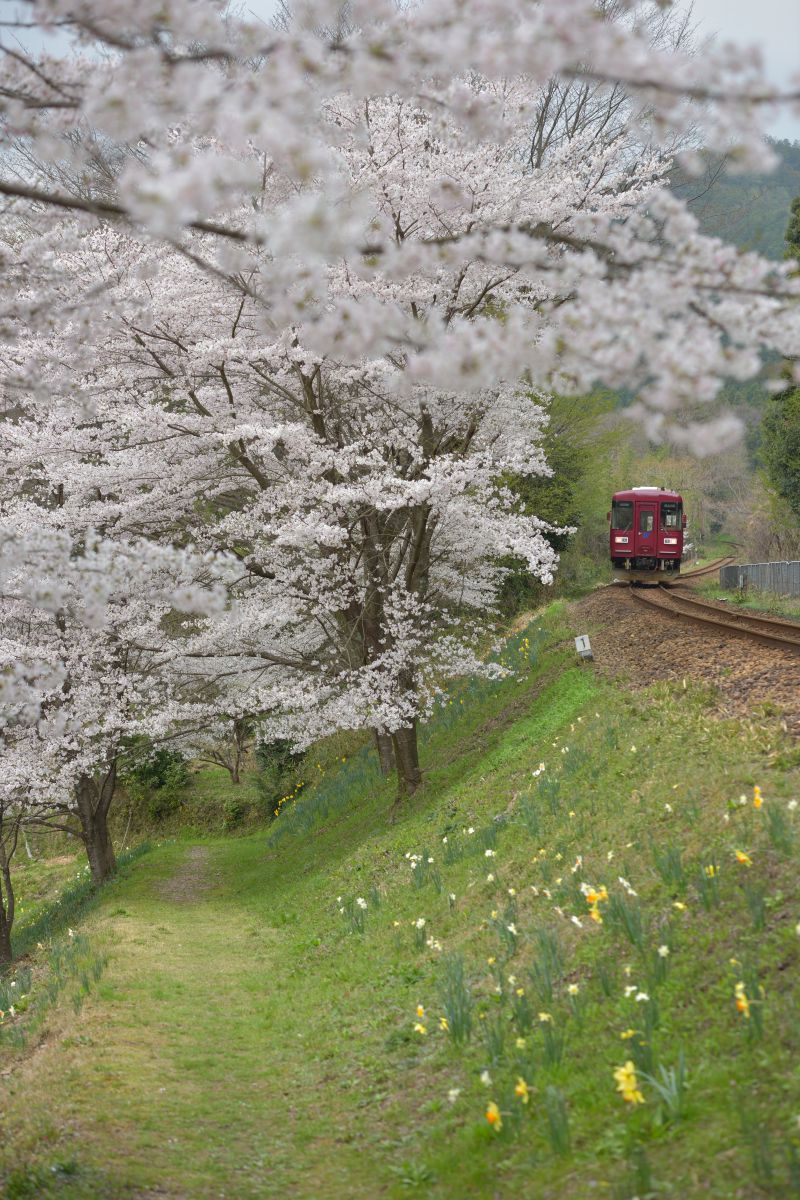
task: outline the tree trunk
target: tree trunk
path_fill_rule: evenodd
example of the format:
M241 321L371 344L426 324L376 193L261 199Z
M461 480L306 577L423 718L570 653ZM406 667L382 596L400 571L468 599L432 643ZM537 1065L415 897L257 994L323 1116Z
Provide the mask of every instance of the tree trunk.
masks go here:
M239 785L241 781L241 769L245 760L247 745L251 732L251 726L246 718L236 718L233 723L233 765L229 767L231 782L235 785Z
M409 726L398 730L392 737L393 748L398 777L398 793L400 797L412 795L420 786L422 779L419 764L416 721Z
M394 759L391 735L379 732L378 730L373 730L374 740L379 762L380 769L381 773L384 777L390 775L394 767Z
M116 872L116 859L108 828L108 811L113 794L116 769L112 767L99 789L93 778L83 777L78 784L77 805L81 826L81 836L85 846L93 880L97 884L102 883Z
M0 873L3 877L0 881L0 967L9 964L12 960L11 932L14 916L15 900L9 865L6 859L5 854L0 846Z
M15 916L15 895L11 871L11 860L15 852L21 827L19 817L9 822L2 807L0 805L0 965L8 965L12 960L11 934Z
M8 922L2 900L0 900L0 966L6 966L12 962L11 934L11 928Z

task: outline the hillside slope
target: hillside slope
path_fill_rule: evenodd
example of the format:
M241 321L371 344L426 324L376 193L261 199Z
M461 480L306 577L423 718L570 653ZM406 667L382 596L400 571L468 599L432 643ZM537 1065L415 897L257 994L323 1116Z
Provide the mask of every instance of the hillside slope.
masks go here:
M576 664L564 613L556 607L508 649L520 675L503 685L468 687L425 737L426 788L389 824L392 789L359 757L281 817L269 835L164 844L127 866L65 945L83 961L48 1008L44 1002L55 946L34 959L28 1011L45 1014L23 1048L24 1013L0 1028L0 1172L8 1197L403 1197L614 1196L748 1197L800 1195L797 967L800 958L797 812L798 752L771 715L726 722L712 717L708 692L678 682L635 693Z

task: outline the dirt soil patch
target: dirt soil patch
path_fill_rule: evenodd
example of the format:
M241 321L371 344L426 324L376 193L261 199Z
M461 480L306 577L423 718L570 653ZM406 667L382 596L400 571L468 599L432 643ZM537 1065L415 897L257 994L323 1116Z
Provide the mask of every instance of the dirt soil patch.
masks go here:
M636 604L628 587L615 585L602 588L570 606L568 612L576 634L589 633L598 672L640 688L662 680L686 680L707 684L717 690L719 714L738 717L752 715L755 709L768 703L779 708L789 731L800 737L800 654L765 646L739 635L717 634Z
M189 850L182 864L172 877L160 884L159 893L162 898L174 903L188 903L196 901L211 888L213 880L209 873L209 850L202 846L193 846Z

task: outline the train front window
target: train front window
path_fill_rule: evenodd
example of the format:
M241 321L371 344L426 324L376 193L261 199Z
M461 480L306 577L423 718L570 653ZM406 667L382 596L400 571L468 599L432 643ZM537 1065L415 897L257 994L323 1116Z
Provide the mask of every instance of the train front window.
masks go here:
M633 530L633 519L634 507L632 501L613 501L612 506L612 512L611 525L614 530L625 531Z
M653 531L654 525L654 512L650 509L641 509L639 519L639 531L643 533L649 533Z
M661 505L661 531L668 531L677 530L681 528L682 511L680 502L671 502L663 501Z

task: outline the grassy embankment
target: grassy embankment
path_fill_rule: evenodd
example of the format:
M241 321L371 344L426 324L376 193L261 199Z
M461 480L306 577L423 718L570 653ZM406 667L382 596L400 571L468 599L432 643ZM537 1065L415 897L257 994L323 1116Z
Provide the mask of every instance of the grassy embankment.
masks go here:
M392 795L365 757L355 756L282 815L271 834L166 843L127 865L83 918L71 945L83 966L59 966L65 984L49 1006L41 1005L55 950L36 951L28 1013L3 1027L0 1050L0 1171L8 1197L399 1197L612 1196L751 1197L800 1195L797 968L800 961L797 794L799 756L772 722L718 722L701 691L663 688L636 697L595 679L591 668L577 665L558 609L545 618L542 643L512 650L524 669L516 681L468 689L425 736L426 786L394 825L386 825ZM625 1102L612 1073L631 1059L643 1103ZM47 1037L31 1032L25 1049L16 1045L30 1011ZM503 1127L486 1121L496 1104ZM754 806L754 784L766 799Z
M699 589L700 594L710 599L728 601L733 607L748 609L756 612L787 617L800 620L800 597L784 596L769 592L752 589L743 592L736 589L725 589L713 582L703 584Z

